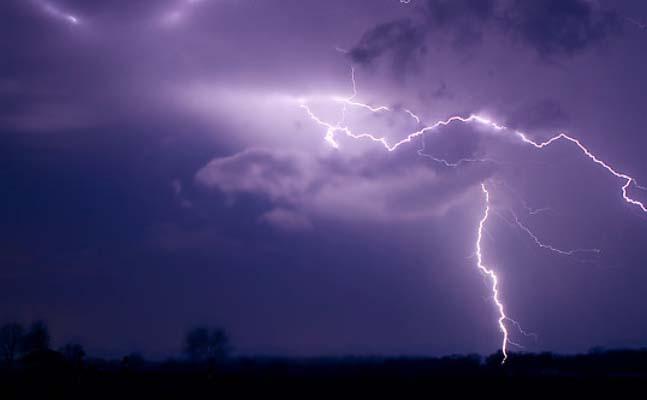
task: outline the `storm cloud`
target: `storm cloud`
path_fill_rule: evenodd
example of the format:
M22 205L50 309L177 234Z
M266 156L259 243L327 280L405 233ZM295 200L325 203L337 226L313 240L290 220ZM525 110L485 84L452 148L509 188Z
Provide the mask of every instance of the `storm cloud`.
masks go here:
M162 359L179 352L184 329L204 323L226 327L239 354L305 355L374 354L442 355L463 352L493 353L501 343L490 291L475 266L476 229L485 209L482 182L490 189L491 213L483 235L484 261L497 272L506 311L526 329L539 335L537 342L512 331L528 351L585 351L592 346L625 347L644 345L647 338L644 265L647 224L641 210L622 200L623 181L586 157L572 142L559 141L540 150L526 144L513 131L519 129L538 142L566 131L615 168L637 179L627 190L632 197L647 202L644 121L647 90L644 30L622 25L623 17L647 15L644 2L564 0L520 1L277 0L5 1L0 4L0 175L4 190L0 200L0 315L9 320L47 319L56 343L79 338L89 353L117 357L134 350ZM437 121L477 114L512 128L507 130L456 121L423 134L389 152L386 147ZM559 248L600 248L595 258L555 254L541 247L515 223L514 215L543 242ZM337 131L332 139L327 124L351 129L359 139Z
M543 59L575 55L599 43L620 31L620 19L615 12L602 9L597 3L586 0L552 0L541 2L532 2L520 0L455 0L428 0L416 7L418 14L416 18L383 23L367 31L351 51L350 56L353 61L362 64L369 64L382 55L388 55L399 69L414 61L416 55L425 54L430 43L450 40L454 48L462 51L482 43L484 36L502 37L533 51Z

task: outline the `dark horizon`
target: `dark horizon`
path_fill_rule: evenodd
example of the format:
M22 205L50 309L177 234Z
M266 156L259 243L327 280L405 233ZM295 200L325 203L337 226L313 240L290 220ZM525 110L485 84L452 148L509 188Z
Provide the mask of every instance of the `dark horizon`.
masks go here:
M220 330L227 335L227 358L233 360L244 360L248 359L260 361L267 360L282 360L295 363L304 362L336 361L353 360L359 361L407 359L412 360L428 360L477 357L483 362L501 358L501 349L491 353L477 353L421 354L382 354L378 353L368 354L357 354L349 353L327 354L291 355L279 351L272 353L242 353L236 347L235 338L229 336L229 333L225 327L211 324L197 324L183 331L176 344L176 348L172 352L155 354L143 352L136 348L128 349L117 352L113 351L86 353L86 349L83 341L79 341L78 337L66 338L57 337L56 333L50 331L46 320L39 319L27 324L20 323L15 321L6 321L0 328L1 329L14 324L20 325L25 333L35 324L43 324L47 330L47 344L45 348L52 351L64 352L65 347L71 345L80 346L83 350L85 360L90 363L99 361L120 362L126 357L134 355L141 358L148 363L163 363L171 361L187 360L186 347L187 334L200 328ZM584 351L559 353L545 352L530 352L523 349L516 349L510 352L512 358L537 357L547 353L556 358L569 358L602 354L625 353L647 353L647 346L628 348L607 348L603 346L594 346ZM16 354L16 361L29 353L18 350ZM0 339L0 348L4 344Z
M82 343L87 354L118 358L135 350L154 360L180 353L184 333L198 325L224 328L238 355L275 354L290 358L335 355L431 356L526 351L530 353L583 354L593 348L640 349L647 347L647 168L645 122L647 107L647 3L637 0L454 0L339 0L325 2L294 0L110 0L6 0L0 6L0 174L4 187L0 210L0 323L47 321L55 349L67 343Z

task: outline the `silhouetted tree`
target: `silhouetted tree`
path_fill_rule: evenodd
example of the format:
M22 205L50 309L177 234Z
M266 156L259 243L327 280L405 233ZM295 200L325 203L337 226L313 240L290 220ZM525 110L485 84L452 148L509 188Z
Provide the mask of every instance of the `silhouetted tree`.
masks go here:
M145 359L140 353L134 352L122 358L121 363L122 368L126 371L136 371L141 369L146 363Z
M75 366L81 366L83 362L83 358L85 357L85 352L82 346L79 344L70 343L62 347L59 351L68 362Z
M185 353L191 360L195 361L200 360L205 357L208 351L209 333L208 329L204 327L200 327L192 330L187 333L185 339Z
M198 327L188 332L185 338L185 352L190 359L194 361L202 361L207 360L211 361L224 359L228 355L229 349L229 340L225 331L221 329L214 329L211 331L205 327Z
M42 321L38 321L33 323L32 324L28 332L24 336L22 342L22 351L26 354L38 351L48 350L50 345L50 335L46 324Z
M14 323L9 323L0 328L0 349L1 355L8 368L11 368L21 349L24 335L24 329L20 324Z
M221 360L227 357L230 350L229 337L223 329L214 329L211 333L209 339L209 343L208 358L217 360Z

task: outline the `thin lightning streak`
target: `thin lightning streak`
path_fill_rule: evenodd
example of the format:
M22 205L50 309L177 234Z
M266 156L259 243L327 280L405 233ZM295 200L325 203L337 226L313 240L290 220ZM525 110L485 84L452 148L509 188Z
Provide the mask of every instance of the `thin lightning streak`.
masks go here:
M358 102L354 102L353 99L358 95L357 85L354 67L351 67L351 74L352 86L353 94L349 97L345 98L341 97L333 97L332 99L337 102L342 103L345 105L349 105L364 108L374 113L382 111L391 111L389 107L383 106L373 107L367 104Z
M504 306L499 297L498 280L497 276L494 271L485 266L483 262L482 249L482 245L481 244L485 225L488 219L490 210L489 197L489 193L484 183L481 184L481 189L485 197L485 209L482 217L479 222L477 233L476 247L477 267L483 274L488 276L492 284L491 287L493 295L493 299L499 313L498 324L500 329L503 334L501 349L503 356L501 364L504 364L508 357L507 348L509 341L509 334L505 322L508 318L505 313Z
M487 162L491 162L497 164L498 162L492 159L484 159L464 158L451 162L445 159L434 156L430 154L426 153L426 144L423 136L421 139L422 144L421 148L417 152L417 154L422 157L428 158L449 168L455 168L465 163Z
M429 154L424 153L424 149L420 149L417 153L422 157L428 158L449 168L454 168L458 167L463 164L468 163L485 162L489 162L498 163L494 160L488 159L481 159L463 158L453 162L449 161L445 159L433 156Z
M599 249L588 249L580 248L572 250L563 250L544 243L526 226L522 224L513 211L511 209L507 210L512 214L515 220L514 222L512 221L501 213L494 210L491 211L497 215L500 219L513 228L517 228L525 232L527 236L531 238L536 245L541 248L563 256L574 256L579 253L594 253L599 255L602 251ZM534 334L527 334L514 320L516 328L525 336L537 336ZM591 263L595 261L589 260L577 259L578 262L585 263Z
M513 222L508 218L502 214L502 213L497 210L492 210L492 213L496 215L503 221L508 225L513 228L516 226L514 222Z
M410 116L415 120L417 124L419 124L421 123L421 119L418 116L408 109L404 109L404 112L408 114Z
M625 16L626 21L627 21L634 25L640 29L643 30L647 29L647 23L642 23L632 18L626 17Z
M517 199L529 215L533 216L538 214L547 212L552 211L552 208L547 206L536 208L531 207L517 192L504 181L499 182L499 184L511 193L513 197ZM510 225L514 225L513 224L505 219Z
M372 112L389 111L391 110L386 106L373 107L367 104L352 101L347 98L333 97L333 100L337 102L342 103L349 105L360 107L367 109Z
M557 248L553 247L552 245L543 243L528 227L521 223L516 214L511 210L510 211L514 218L515 224L529 236L535 243L539 247L553 252L558 254L563 255L571 256L577 253L586 252L596 253L600 254L601 250L596 248L592 249L581 249L581 248L570 250L564 250Z
M536 333L530 332L525 331L517 321L508 317L507 316L506 320L513 324L522 335L527 337L531 337L536 341L538 340L538 336Z
M529 206L524 202L524 207L530 216L531 215L537 215L537 214L553 210L549 207L544 207L535 209Z

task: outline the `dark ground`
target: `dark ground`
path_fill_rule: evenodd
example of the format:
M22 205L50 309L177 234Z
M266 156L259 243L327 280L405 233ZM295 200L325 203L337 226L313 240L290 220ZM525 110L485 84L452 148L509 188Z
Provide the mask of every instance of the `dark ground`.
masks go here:
M272 396L309 398L322 396L331 397L387 395L396 398L408 397L445 398L466 394L506 397L581 395L603 395L615 398L623 397L642 398L647 388L647 350L598 352L575 356L560 356L549 354L527 355L512 355L504 366L499 365L500 356L496 355L483 359L478 356L460 356L440 358L361 358L303 359L240 358L217 362L189 363L181 361L150 362L131 357L119 361L89 360L74 365L52 351L19 362L10 370L5 369L0 375L1 399L34 397L49 398L55 396L93 398L169 397L190 398L238 395Z

